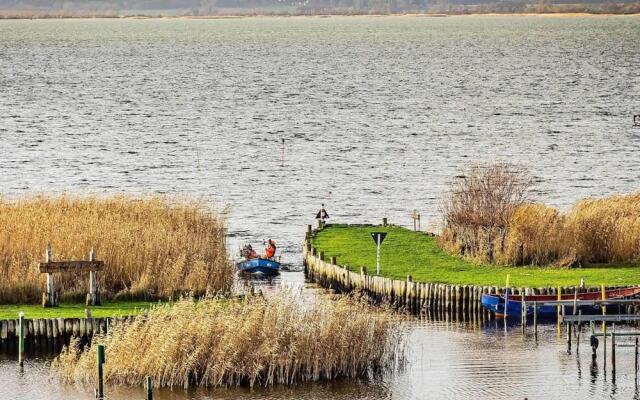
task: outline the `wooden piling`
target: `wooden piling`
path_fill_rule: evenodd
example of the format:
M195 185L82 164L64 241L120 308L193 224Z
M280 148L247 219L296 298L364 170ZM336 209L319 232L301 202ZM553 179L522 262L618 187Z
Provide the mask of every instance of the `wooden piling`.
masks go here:
M568 353L572 352L571 351L572 339L572 328L573 324L568 322L566 323L567 337L567 343Z
M534 336L536 342L538 338L538 310L537 301L534 301L534 306L533 304L534 310L533 320L534 326Z
M614 323L612 327L611 342L611 355L612 371L612 375L613 379L615 379L616 367L616 348L615 350L616 344L615 324Z
M147 376L146 379L146 383L145 387L146 391L146 400L153 400L153 391L152 380L151 376Z
M18 330L18 339L19 343L18 347L19 357L19 367L22 368L24 364L25 342L25 324L24 313L20 311L19 315Z
M636 380L636 387L638 384L638 337L636 336L635 361L634 366L635 364Z
M100 400L104 400L104 388L103 369L103 365L105 362L105 351L104 344L98 344L97 351L97 361L98 381L98 385L96 391L96 398Z

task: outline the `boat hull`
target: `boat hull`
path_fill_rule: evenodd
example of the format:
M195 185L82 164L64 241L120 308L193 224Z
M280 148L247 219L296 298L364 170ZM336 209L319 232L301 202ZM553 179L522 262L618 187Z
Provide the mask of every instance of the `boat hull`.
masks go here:
M237 269L242 273L254 274L273 275L279 273L280 269L280 263L270 259L256 258L250 260L242 261L237 263Z
M509 296L490 294L483 294L481 298L481 303L484 308L492 312L498 317L522 317L522 306L521 297L516 295L513 298ZM621 299L640 295L640 287L609 290L605 292L605 299ZM557 295L532 295L524 297L527 315L532 315L534 311L533 302L541 303L548 301L554 301L558 300ZM538 317L545 318L553 318L557 316L558 311L558 307L554 305L537 305ZM601 292L589 292L587 293L578 293L577 300L599 300L603 297ZM594 314L602 312L600 305L581 305L576 312L581 309L584 314ZM565 314L569 315L574 314L573 305L565 304ZM575 294L565 294L560 297L561 300L574 300ZM616 307L609 305L608 310L615 312Z

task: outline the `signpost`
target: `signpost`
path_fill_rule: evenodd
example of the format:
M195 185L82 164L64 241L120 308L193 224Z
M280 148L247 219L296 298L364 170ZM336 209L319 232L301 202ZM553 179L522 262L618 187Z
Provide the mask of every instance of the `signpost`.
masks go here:
M419 231L421 230L420 225L420 215L417 210L414 209L411 215L411 217L413 220L414 231ZM417 221L417 226L416 224Z
M371 235L373 239L377 246L376 255L376 275L380 275L380 247L385 238L387 234L386 232L371 232Z

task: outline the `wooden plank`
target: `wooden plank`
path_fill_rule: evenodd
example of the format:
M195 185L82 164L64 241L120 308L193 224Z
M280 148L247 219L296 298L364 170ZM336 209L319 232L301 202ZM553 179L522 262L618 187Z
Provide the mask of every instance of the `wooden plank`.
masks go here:
M594 321L613 322L636 321L640 321L640 315L630 314L628 315L566 315L560 318L562 322L587 322Z
M40 273L53 273L62 272L85 271L100 271L104 269L104 261L51 261L38 264L38 269Z
M539 301L538 304L540 306L546 306L569 305L586 306L607 305L611 305L620 304L625 305L636 304L640 304L640 299L610 299L606 300L571 300L549 301Z

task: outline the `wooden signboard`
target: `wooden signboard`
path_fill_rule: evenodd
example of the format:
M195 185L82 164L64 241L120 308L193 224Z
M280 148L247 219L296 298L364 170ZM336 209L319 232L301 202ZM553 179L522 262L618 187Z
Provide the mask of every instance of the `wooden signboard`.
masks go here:
M64 272L87 271L102 271L104 268L104 261L51 261L49 262L42 262L38 264L38 268L40 273L57 273Z

